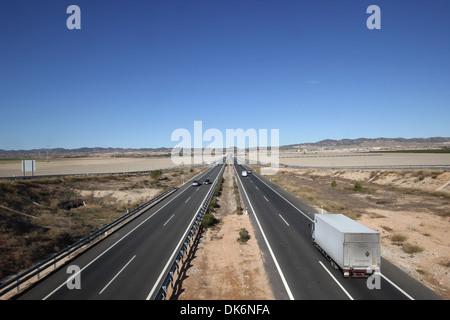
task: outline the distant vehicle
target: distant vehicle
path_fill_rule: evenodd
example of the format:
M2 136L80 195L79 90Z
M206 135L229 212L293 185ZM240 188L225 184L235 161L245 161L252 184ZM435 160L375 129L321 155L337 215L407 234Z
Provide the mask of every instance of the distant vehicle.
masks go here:
M318 249L330 262L335 269L341 269L345 277L367 277L374 273L380 273L381 251L380 233L369 228L341 214L316 214L313 223L311 227L313 243Z
M211 182L209 178L206 178L204 182L204 184L211 184Z
M193 180L192 186L199 186L200 184L201 183L197 180Z
M247 170L248 174L252 174L252 171L251 170Z
M242 176L245 177L247 176L247 171L245 170L243 171L242 172Z

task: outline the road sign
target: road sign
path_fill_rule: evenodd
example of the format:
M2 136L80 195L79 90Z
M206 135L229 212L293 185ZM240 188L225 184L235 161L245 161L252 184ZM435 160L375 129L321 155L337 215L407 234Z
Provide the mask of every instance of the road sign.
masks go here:
M34 175L34 173L36 170L35 160L22 160L22 171L25 177L25 173L28 172L32 172L32 175Z

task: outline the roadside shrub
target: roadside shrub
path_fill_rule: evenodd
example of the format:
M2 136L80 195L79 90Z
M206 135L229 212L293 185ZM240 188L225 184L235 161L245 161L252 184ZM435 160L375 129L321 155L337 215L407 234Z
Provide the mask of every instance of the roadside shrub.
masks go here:
M353 189L353 191L360 191L362 190L362 186L361 182L357 181L358 182L355 182Z
M408 243L404 243L402 247L405 252L410 254L419 253L425 250L421 247L417 245Z
M331 187L333 187L333 188L337 186L337 184L335 180L334 179L331 183Z
M403 242L407 240L407 236L406 236L402 234L394 234L391 236L391 240L394 242Z
M250 239L250 235L249 235L247 230L245 228L241 228L239 234L238 242L239 241L241 243L245 243Z
M150 172L150 174L151 178L156 180L157 179L161 178L162 174L162 170L154 170Z
M212 199L209 205L210 208L218 208L221 206L217 203L217 199L215 198L213 199Z
M209 213L208 213L203 216L201 224L203 228L208 228L214 226L218 221L214 216L213 214Z
M216 196L216 197L221 195L223 180L224 182L224 178L221 175L220 179L219 179L214 192L214 196Z

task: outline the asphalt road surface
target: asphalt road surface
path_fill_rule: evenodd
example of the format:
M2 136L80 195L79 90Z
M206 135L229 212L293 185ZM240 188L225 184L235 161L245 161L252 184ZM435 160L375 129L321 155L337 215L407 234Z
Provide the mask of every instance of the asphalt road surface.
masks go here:
M138 217L61 268L22 294L18 299L73 300L90 300L103 299L138 300L153 299L179 248L212 184L196 186L192 186L192 179L168 197L142 214ZM222 164L209 169L197 177L202 183L207 177L213 182L218 177Z
M84 300L107 299L136 300L153 299L184 237L212 185L193 186L190 181L177 191L69 263L22 294L18 299L75 299ZM295 300L310 299L325 300L347 299L380 300L438 299L438 295L387 261L382 259L381 268L380 288L369 289L366 279L344 278L340 270L335 270L318 250L312 245L309 225L312 221L315 211L263 177L254 173L242 178L241 172L246 168L235 163L234 167L237 173L238 184L255 230L255 235L263 254L268 277L276 298L280 300ZM208 177L213 181L218 177L222 164L209 169L198 178L201 182ZM75 275L79 277L80 289L69 285L75 282L68 278ZM80 271L74 275L72 265Z
M241 172L247 168L234 162L234 167L237 173L238 183L245 204L253 224L258 242L265 258L266 268L276 299L290 299L295 300L308 299L333 300L342 299L359 300L392 300L441 299L434 292L387 261L382 259L381 266L381 277L368 286L366 278L344 278L342 272L334 269L326 258L316 249L311 240L310 224L313 220L315 211L269 181L269 178L253 173L243 177Z

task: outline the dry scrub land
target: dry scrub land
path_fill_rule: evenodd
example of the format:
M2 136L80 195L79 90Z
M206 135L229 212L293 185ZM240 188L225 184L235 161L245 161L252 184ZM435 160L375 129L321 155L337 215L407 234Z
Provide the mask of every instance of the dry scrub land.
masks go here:
M107 173L144 171L171 168L176 167L170 158L149 158L145 159L127 158L88 158L86 159L53 159L48 162L44 160L36 160L36 170L35 175L57 175L84 174ZM16 160L0 159L0 177L6 177L23 176L21 164L21 160ZM25 175L31 176L30 171Z
M118 176L69 177L20 181L0 181L0 282L7 277L18 273L45 259L114 220L166 190L174 186L178 186L183 183L182 174L185 181L197 174L204 169L193 169L191 170L179 170L163 172L161 177L152 178L150 174L133 174Z
M382 171L360 170L282 169L274 176L267 176L274 182L304 202L316 208L316 212L342 213L381 233L382 241L382 256L434 290L445 299L450 299L450 248L450 172L440 171L418 171L398 170ZM355 182L360 182L359 187L355 188Z

